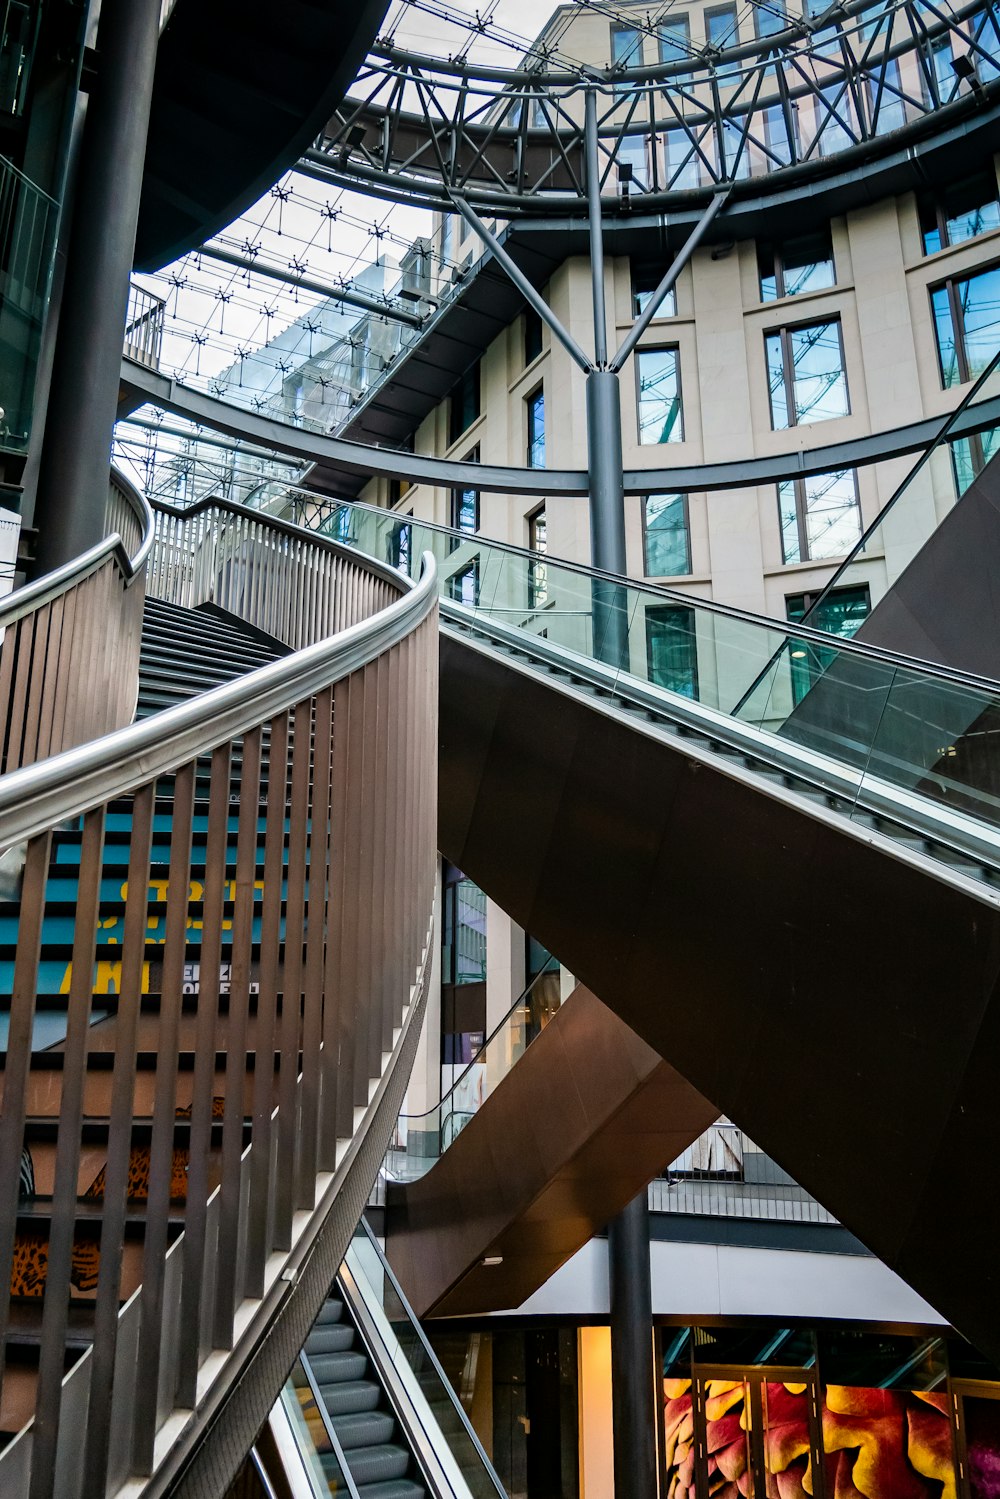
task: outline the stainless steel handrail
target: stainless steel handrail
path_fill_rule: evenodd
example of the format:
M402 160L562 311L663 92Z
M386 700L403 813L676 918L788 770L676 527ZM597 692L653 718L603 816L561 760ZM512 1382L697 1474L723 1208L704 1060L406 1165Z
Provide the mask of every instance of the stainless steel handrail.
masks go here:
M400 641L430 613L437 599L435 560L427 553L417 585L393 573L404 596L368 620L154 716L0 778L0 839L5 847L24 840L83 812L105 798L125 795L157 775L168 772L224 740L240 735L353 671ZM367 565L356 551L353 559Z
M142 528L142 541L134 556L130 556L120 535L115 532L95 544L85 552L39 579L16 590L0 601L0 628L34 611L95 571L112 555L116 555L128 587L141 572L155 539L153 512L146 497L117 470L112 470L111 480L134 508Z
M344 1449L337 1434L335 1426L327 1408L317 1379L304 1349L299 1355L298 1361L307 1381L308 1386L322 1423L323 1428L344 1479L349 1499L361 1499L356 1482L351 1472Z

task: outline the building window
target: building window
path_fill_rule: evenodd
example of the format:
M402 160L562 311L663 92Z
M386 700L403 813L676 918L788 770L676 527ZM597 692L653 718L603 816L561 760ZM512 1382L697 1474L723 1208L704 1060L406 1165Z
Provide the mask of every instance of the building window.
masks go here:
M995 428L964 438L956 439L949 444L957 496L961 497L1000 449L1000 428Z
M548 574L547 563L541 559L547 555L547 523L545 506L541 506L528 517L528 541L529 549L535 556L529 565L528 591L529 595L529 608L536 609L544 607L548 601Z
M638 411L639 441L643 444L657 444L684 440L680 381L679 352L676 347L641 350L636 357L638 377Z
M856 143L857 130L850 89L844 82L819 87L817 103L817 131L819 135L819 150L821 156L832 155ZM834 44L839 55L840 41Z
M875 135L883 135L902 127L907 121L899 63L895 58L881 58L864 79L872 131Z
M611 27L611 61L613 69L626 69L642 65L642 34L637 28L624 25L616 25ZM628 91L618 85L615 91Z
M767 0L767 3L756 4L753 8L755 33L758 37L763 38L774 35L786 29L788 22L784 0Z
M543 387L540 387L525 399L527 426L527 465L533 468L544 468L546 459L545 440L545 412Z
M824 560L845 555L861 537L861 521L855 473L853 469L784 481L777 486L783 557L785 564Z
M678 128L665 130L663 134L665 170L668 187L679 190L698 187L700 181L699 158L694 142L685 130Z
M543 329L542 317L530 306L525 310L523 323L524 335L524 362L525 366L533 362L542 352Z
M625 134L620 139L616 156L620 184L633 186L637 191L647 191L649 186L649 174L647 154L647 137L642 134Z
M761 301L766 302L790 296L809 294L832 287L835 283L835 270L829 230L790 240L777 245L765 243L758 246L758 263Z
M412 526L408 524L397 524L390 534L389 543L389 564L405 574L409 575L412 552ZM412 517L413 512L409 511L409 516Z
M659 59L661 63L666 64L682 61L690 57L691 53L689 20L686 15L670 15L667 19L661 22L658 29ZM690 84L692 76L688 73L674 75L672 86L684 86Z
M726 4L708 9L705 14L706 39L710 47L722 51L739 44L739 29L737 8L735 4Z
M833 589L824 595L818 592L786 596L786 617L792 624L801 623L816 605L816 614L807 620L809 627L839 638L848 639L855 634L871 610L869 589L866 584ZM804 641L799 645L793 640L789 642L792 692L794 703L800 702L815 681L836 659L837 651Z
M644 522L644 573L650 577L669 577L686 575L691 572L690 544L687 496L683 494L650 494L645 501L643 514Z
M988 172L948 189L936 198L924 198L919 205L925 255L933 254L947 246L958 244L1000 227L1000 205L995 174Z
M465 372L452 389L449 404L449 446L455 442L481 414L480 365L478 361Z
M644 311L666 270L666 266L632 266L632 316L637 317ZM676 287L671 287L661 303L655 315L656 319L676 316Z
M479 583L479 561L478 556L447 579L448 596L452 601L471 607L476 607L478 603Z
M681 605L668 605L647 609L645 617L648 679L656 685L689 698L698 698L698 686L695 611L692 607Z
M963 279L951 278L931 292L939 359L944 389L975 379L981 374L1000 349L1000 265Z
M470 534L478 531L480 522L480 495L478 489L468 487L452 489L451 493L450 514L450 524L453 530ZM471 463L478 463L480 450L476 445L463 461ZM451 541L451 550L459 545L459 537L453 537Z
M441 248L440 252L442 264L445 269L449 268L454 255L455 246L454 225L454 216L450 214L443 214L442 218L441 239Z
M781 329L765 336L766 358L773 430L780 430L801 424L813 423L848 415L850 410L839 319L826 322Z

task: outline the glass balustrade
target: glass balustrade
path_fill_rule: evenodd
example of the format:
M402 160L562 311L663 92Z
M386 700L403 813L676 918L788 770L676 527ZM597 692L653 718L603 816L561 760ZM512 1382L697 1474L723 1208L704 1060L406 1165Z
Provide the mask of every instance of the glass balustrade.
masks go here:
M524 990L435 1107L423 1113L401 1113L385 1161L386 1177L399 1181L413 1180L428 1171L457 1137L556 1012L560 1004L560 969L552 959Z
M581 678L609 698L635 705L636 697L668 717L685 718L685 702L710 712L687 716L697 730L726 737L724 720L765 737L756 743L763 758L778 749L780 765L833 791L838 811L867 821L885 793L905 794L905 824L895 826L892 807L884 808L884 831L910 842L913 825L940 840L929 852L941 854L950 843L971 850L984 867L1000 862L1000 844L991 830L1000 826L1000 759L994 752L1000 733L1000 685L939 670L812 629L757 617L688 595L604 576L545 556L543 591L539 589L539 558L533 553L356 504L323 502L303 496L296 501L297 519L415 574L424 550L436 555L441 593L451 624L476 630L502 649L527 650L565 673L578 664ZM748 749L746 733L736 734L741 752Z

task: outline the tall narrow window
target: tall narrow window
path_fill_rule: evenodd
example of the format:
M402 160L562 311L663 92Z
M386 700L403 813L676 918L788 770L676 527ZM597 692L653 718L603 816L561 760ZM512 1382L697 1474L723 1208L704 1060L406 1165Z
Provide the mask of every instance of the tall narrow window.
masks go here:
M543 608L548 601L548 580L547 563L543 560L547 553L547 523L545 507L541 506L528 517L528 534L529 550L535 555L529 566L529 608L534 609Z
M644 508L644 572L647 577L670 577L690 574L691 564L687 496L683 494L652 494L646 497Z
M761 301L768 301L796 295L806 295L835 285L835 270L829 230L790 240L777 245L763 243L758 246L758 260Z
M461 377L451 391L449 405L449 444L456 442L467 429L479 416L481 411L480 396L480 365L478 360Z
M645 617L647 650L647 667L649 680L659 686L690 698L698 698L697 652L694 608L682 605L667 605L647 609Z
M983 372L1000 347L1000 265L965 278L952 278L932 290L931 295L943 388L976 379Z
M641 350L636 357L638 384L639 439L642 444L656 444L684 440L680 382L679 354L676 346L658 349Z
M737 8L735 4L725 4L706 10L705 15L706 38L710 47L722 51L737 46L740 40Z
M412 552L412 526L406 522L396 526L390 535L389 544L389 555L388 559L391 565L405 574L409 575ZM412 517L412 510L408 513Z
M787 480L777 485L783 556L785 564L828 559L845 555L860 538L861 523L855 473L851 470Z
M765 344L773 430L842 417L848 414L850 410L839 319L833 321L781 329L765 336Z
M526 398L527 438L527 465L533 468L544 468L546 460L545 433L545 411L543 386L539 388Z
M642 34L637 28L625 25L616 25L611 27L611 57L612 67L616 69L627 69L640 65L642 61Z
M543 326L541 317L530 305L524 312L524 361L525 367L541 354L543 343Z
M786 597L786 618L793 623L799 623L817 606L814 614L807 621L810 627L839 638L852 638L870 611L870 593L866 584L832 590L820 599L820 594L804 593ZM799 646L793 640L790 651L791 682L793 701L797 703L806 695L813 683L836 658L836 651L803 641Z
M452 489L451 494L451 510L450 523L453 530L470 534L478 531L480 522L480 495L477 489L470 487ZM465 462L479 462L479 449L477 445L465 458ZM460 543L456 536L452 541L452 549Z
M660 24L658 30L659 60L665 64L683 61L691 56L690 29L688 16L670 14ZM674 86L684 86L691 83L691 73L675 74L671 81Z
M477 557L449 577L447 581L448 597L453 601L473 608L478 604L479 582L479 558Z

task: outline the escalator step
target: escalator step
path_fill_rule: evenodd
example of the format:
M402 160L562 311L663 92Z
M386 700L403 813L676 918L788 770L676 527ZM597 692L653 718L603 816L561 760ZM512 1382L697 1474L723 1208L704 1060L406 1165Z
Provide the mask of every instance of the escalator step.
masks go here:
M359 1486L406 1478L411 1459L407 1450L391 1443L353 1450L348 1461L352 1476Z
M347 1351L352 1347L354 1336L353 1329L349 1324L333 1323L313 1329L306 1342L305 1350L310 1359L317 1355Z
M309 1359L317 1380L321 1385L336 1384L364 1378L368 1368L367 1360L363 1353L352 1352L337 1352L318 1355Z
M341 1321L343 1313L343 1303L335 1298L330 1298L324 1304L314 1324L316 1328Z
M390 1444L395 1430L394 1418L390 1413L383 1411L372 1411L339 1415L332 1417L334 1428L345 1452Z
M423 1486L408 1479L359 1485L359 1492L363 1499L426 1499L426 1492Z
M332 1417L373 1411L377 1408L381 1395L380 1386L366 1380L356 1380L340 1383L320 1385L320 1392L328 1412Z

